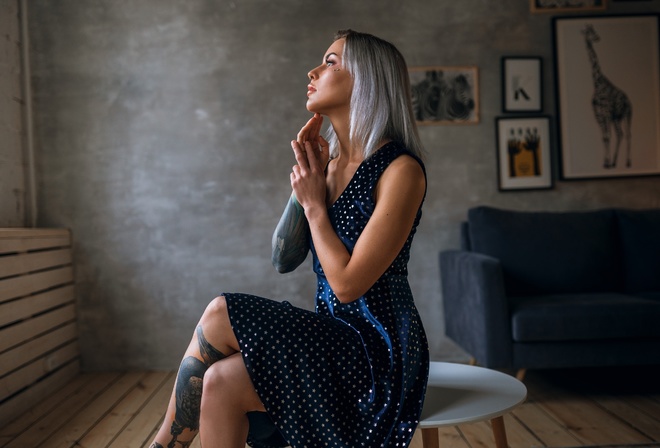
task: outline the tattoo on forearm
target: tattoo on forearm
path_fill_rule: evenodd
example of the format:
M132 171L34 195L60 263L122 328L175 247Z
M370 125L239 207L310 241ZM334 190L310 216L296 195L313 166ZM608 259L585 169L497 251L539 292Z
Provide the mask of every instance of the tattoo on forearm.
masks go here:
M278 272L283 273L291 272L301 264L305 259L309 250L309 225L305 216L304 210L292 194L273 235L272 242L272 262Z

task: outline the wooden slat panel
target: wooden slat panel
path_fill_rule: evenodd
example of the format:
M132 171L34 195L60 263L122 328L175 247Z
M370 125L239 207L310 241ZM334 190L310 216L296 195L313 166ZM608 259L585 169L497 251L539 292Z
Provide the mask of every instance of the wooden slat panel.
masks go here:
M0 303L13 299L49 289L58 286L73 283L73 269L70 267L64 267L53 270L37 273L27 276L21 276L0 280Z
M13 276L71 264L72 262L71 248L67 248L38 252L18 254L11 256L0 257L0 278Z
M0 428L19 413L31 409L59 388L63 386L80 372L79 352L75 319L75 303L71 243L71 232L67 229L42 229L0 228L0 328L0 385L0 401L5 400L0 406Z
M19 323L0 330L0 353L12 347L20 345L33 338L54 328L70 322L74 321L76 316L75 305L70 304L39 316Z
M20 228L14 229L0 228L0 254L18 252L24 252L55 247L65 247L71 245L71 236L69 230L65 229L26 229Z
M61 345L71 342L77 338L77 331L75 322L38 337L20 346L0 354L0 377L4 376L8 373L25 364L40 357ZM0 378L0 384L4 381Z
M2 227L0 230L0 242L4 239L31 238L53 238L63 236L69 236L70 234L69 229L59 228L14 228Z
M0 305L0 327L5 326L8 324L26 319L32 316L75 300L73 285L68 285L39 294L31 296L24 297L20 299L5 303ZM3 351L1 340L0 342L0 351Z
M77 342L73 342L58 349L42 358L15 371L4 377L0 382L0 401L31 385L76 358L79 354L79 350Z
M65 385L78 375L80 371L80 366L78 361L74 361L47 378L28 389L24 392L1 404L0 405L0 429L13 420L39 403L43 402L45 398L52 394Z

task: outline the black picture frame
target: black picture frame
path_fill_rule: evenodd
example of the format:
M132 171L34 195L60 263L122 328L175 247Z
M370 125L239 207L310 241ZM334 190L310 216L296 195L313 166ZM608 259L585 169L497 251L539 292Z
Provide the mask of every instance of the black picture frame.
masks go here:
M551 120L547 115L532 116L496 117L497 152L498 190L503 192L508 191L537 190L551 189L554 185L552 161Z
M563 180L647 176L660 175L660 59L659 16L655 14L632 14L624 15L553 17L555 85L559 139L560 176Z
M542 0L530 0L530 12L535 13L562 13L573 12L596 11L604 11L607 7L607 0L554 0L550 1Z
M501 61L502 105L502 113L539 113L543 111L543 61L541 57L537 56L502 56Z

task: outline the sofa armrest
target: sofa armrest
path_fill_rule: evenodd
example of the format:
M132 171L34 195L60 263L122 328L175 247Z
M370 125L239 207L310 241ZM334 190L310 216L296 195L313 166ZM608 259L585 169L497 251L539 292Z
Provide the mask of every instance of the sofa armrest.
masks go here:
M500 261L492 257L473 252L454 250L440 252L440 270L446 334L460 346L472 355L480 365L491 368L499 368L510 367L512 363L512 348L511 321Z

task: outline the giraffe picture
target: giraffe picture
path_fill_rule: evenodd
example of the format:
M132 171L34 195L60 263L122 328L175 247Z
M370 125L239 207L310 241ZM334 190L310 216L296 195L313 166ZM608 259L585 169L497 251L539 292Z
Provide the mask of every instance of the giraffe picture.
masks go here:
M660 174L660 76L657 14L629 16L564 17L554 19L555 37L555 62L560 137L561 175L566 179L652 175Z

